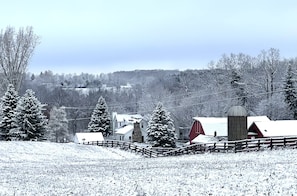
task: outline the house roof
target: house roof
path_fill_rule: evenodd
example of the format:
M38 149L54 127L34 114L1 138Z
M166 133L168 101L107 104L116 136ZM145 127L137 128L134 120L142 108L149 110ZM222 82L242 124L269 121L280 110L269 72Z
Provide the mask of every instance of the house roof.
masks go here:
M286 136L297 136L297 120L279 120L275 121L255 122L255 124L261 132L264 137Z
M116 133L117 134L124 135L128 133L134 129L134 125L133 124L129 124L129 125L124 126L117 129L116 130L115 134Z
M76 133L74 137L74 142L77 143L89 142L96 141L104 141L104 140L103 136L101 132L82 132L80 133Z
M218 136L227 136L228 134L228 118L226 117L194 117L193 119L200 122L206 135L214 135L215 130ZM247 119L247 129L253 122L260 121L270 121L270 119L266 116L248 116Z
M132 115L126 114L119 114L115 113L114 116L115 119L119 122L132 122L132 123L137 121L138 123L141 119L142 120L143 117L139 114Z

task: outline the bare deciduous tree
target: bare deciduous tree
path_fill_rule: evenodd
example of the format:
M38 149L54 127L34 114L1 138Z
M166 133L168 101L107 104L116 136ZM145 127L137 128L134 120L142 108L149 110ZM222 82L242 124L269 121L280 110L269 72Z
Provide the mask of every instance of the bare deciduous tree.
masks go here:
M267 51L263 50L259 56L260 63L264 70L265 70L266 76L266 86L267 94L268 98L272 96L275 89L274 85L274 81L276 73L277 73L280 61L280 53L278 49L272 48Z
M33 33L33 27L29 26L25 28L20 28L17 33L14 27L8 27L4 30L1 30L0 35L0 70L3 75L3 79L5 80L3 84L6 85L10 83L14 85L15 89L18 90L21 84L23 76L26 71L29 61L33 54L34 50L36 46L39 42L39 37Z

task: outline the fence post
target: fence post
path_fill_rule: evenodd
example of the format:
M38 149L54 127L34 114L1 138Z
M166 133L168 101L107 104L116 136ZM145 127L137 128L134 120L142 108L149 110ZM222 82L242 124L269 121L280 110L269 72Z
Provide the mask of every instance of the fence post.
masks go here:
M226 152L226 142L224 142L224 152Z
M236 150L237 146L237 142L235 142L234 145L234 151L236 154L237 150L236 152L237 148Z
M245 147L248 152L249 150L248 145L248 141L246 139L246 146Z
M270 139L270 148L272 151L273 147L273 142L271 137Z
M216 149L216 143L214 143L213 150L214 153Z
M258 151L260 151L260 138L258 141Z
M113 139L112 142L112 147L114 147L113 143Z
M284 136L284 147L286 147L286 138Z

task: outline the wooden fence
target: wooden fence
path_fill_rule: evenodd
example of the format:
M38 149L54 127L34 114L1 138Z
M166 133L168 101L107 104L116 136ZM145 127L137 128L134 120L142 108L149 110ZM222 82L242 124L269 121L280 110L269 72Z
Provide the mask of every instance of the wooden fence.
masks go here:
M174 149L163 153L163 156L173 156L187 154L194 154L208 152L221 152L219 153L235 152L233 153L241 152L258 151L268 149L273 150L271 149L284 148L297 148L297 136L295 137L284 137L266 138L250 139L234 141L217 142L213 143L207 143L199 144L199 143L179 148Z
M142 146L136 145L130 142L119 141L115 140L100 141L88 142L82 143L88 145L95 145L107 147L116 147L125 150L141 154L146 157L149 157L174 156L189 154L199 154L207 152L214 153L212 152L222 153L235 152L233 153L241 152L258 151L267 149L288 148L297 148L297 136L295 137L282 137L266 138L250 139L234 141L230 141L210 143L199 143L176 148L154 148L147 146Z
M121 141L115 140L108 140L104 141L97 141L87 142L83 142L83 144L88 145L94 145L106 147L119 148L123 150L134 152L142 155L146 157L153 158L159 157L161 153L157 151L153 150L146 146L142 146L136 145L130 142Z

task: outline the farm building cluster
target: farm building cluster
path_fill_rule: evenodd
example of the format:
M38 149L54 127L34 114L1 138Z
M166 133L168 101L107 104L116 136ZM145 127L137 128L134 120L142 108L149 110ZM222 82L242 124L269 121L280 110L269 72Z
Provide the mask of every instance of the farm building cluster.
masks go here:
M247 116L245 109L239 106L236 106L229 109L227 117L193 117L193 123L191 127L188 131L189 139L189 143L210 142L214 142L224 140L237 140L241 139L264 138L274 137L293 136L297 136L297 120L271 120L266 116ZM147 133L146 131L149 119L139 114L132 115L126 114L119 114L114 112L112 115L112 124L111 124L113 139L122 141L135 142L141 143L147 141ZM91 141L105 141L101 133L92 133L85 132L75 134L74 142L81 143Z
M194 121L190 131L189 137L190 143L208 142L224 140L237 140L244 139L263 138L280 137L293 136L297 136L297 120L271 120L266 116L248 116L244 108L237 106L230 109L228 113L228 117L194 117L193 119Z

